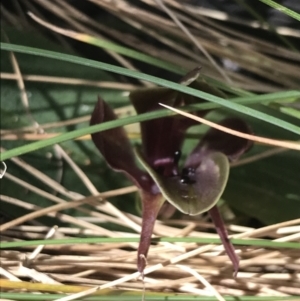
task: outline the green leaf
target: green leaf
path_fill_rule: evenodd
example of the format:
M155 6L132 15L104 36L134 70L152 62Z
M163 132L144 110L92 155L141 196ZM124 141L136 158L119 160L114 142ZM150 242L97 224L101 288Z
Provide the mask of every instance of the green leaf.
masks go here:
M299 155L295 152L290 151L283 154L278 155L246 165L232 169L229 182L224 193L223 197L230 206L240 212L246 215L257 219L264 224L271 224L289 220L299 218L300 214L300 187L299 183L300 179L299 175L300 165Z

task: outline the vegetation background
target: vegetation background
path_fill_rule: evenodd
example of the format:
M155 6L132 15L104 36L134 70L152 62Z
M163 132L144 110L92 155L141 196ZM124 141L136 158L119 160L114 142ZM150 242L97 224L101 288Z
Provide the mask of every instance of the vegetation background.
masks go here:
M207 101L214 110L206 117L215 123L227 116L238 116L247 121L257 136L299 143L300 125L300 10L299 1L217 1L176 1L172 0L110 1L90 0L74 1L14 0L1 2L1 161L8 167L1 180L1 269L1 298L10 300L141 300L144 288L145 300L231 300L300 300L300 266L300 158L299 151L257 143L231 170L228 184L219 205L241 260L241 269L237 279L232 278L231 265L223 251L208 215L189 217L177 212L168 219L163 213L156 225L155 236L164 238L153 243L149 253L147 274L144 281L138 280L135 263L141 220L137 190L124 176L109 169L90 139L89 119L99 94L114 108L120 119L113 126L124 125L133 144L141 141L138 122L150 118L150 114L136 115L129 101L128 93L136 88L163 85L176 90L181 88L176 83L183 74L197 66L202 66L202 78L210 85L211 95L198 91L197 96ZM183 151L183 158L207 130L207 126L199 125L189 130ZM220 105L214 95L216 89L231 100ZM89 296L95 288L97 296ZM84 296L75 295L83 290ZM191 93L186 86L182 90Z

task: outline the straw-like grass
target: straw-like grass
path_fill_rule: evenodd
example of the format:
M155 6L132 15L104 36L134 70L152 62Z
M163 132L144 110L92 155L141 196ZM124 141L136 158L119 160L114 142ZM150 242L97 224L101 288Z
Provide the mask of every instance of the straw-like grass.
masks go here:
M136 261L141 218L119 208L108 200L116 196L125 198L138 190L133 186L121 186L112 190L100 191L82 168L92 160L85 154L85 164L79 161L60 143L74 138L90 142L88 133L124 125L130 138L140 139L139 129L131 123L173 114L167 110L136 116L127 99L116 111L121 120L92 128L87 126L90 114L38 124L26 92L27 83L41 83L66 87L97 87L101 93L107 89L125 94L138 87L160 84L202 97L210 102L198 105L201 109L216 109L223 105L242 114L245 107L252 104L262 105L248 109L246 114L282 128L294 136L274 138L280 148L260 151L232 165L243 166L287 151L281 140L295 140L290 143L298 148L299 122L260 110L262 107L299 117L296 109L300 95L300 57L297 49L300 33L297 29L275 28L262 19L250 22L210 10L193 8L179 1L141 1L142 5L135 5L134 1L87 1L124 23L116 22L116 27L91 17L72 6L69 1L29 1L13 1L11 6L0 5L3 24L24 30L39 26L41 32L53 35L65 48L74 50L69 38L99 47L124 69L101 63L92 65L94 61L61 54L62 60L134 77L137 81L133 83L110 80L101 80L40 74L24 74L18 60L18 52L55 57L57 53L10 45L10 36L4 35L2 47L10 54L11 72L1 70L1 81L16 82L29 125L1 129L1 156L8 168L3 176L7 183L12 183L22 191L31 192L50 205L44 206L9 195L0 194L1 208L12 205L30 212L1 223L1 263L0 272L1 300L144 300L266 300L300 300L300 218L257 228L233 223L235 215L226 204L223 214L229 214L227 227L240 259L240 270L237 278L232 278L232 266L221 245L212 225L205 215L196 219L184 215L177 219L158 220L155 226L153 243L150 249L144 280L137 272ZM205 79L213 86L235 97L230 101L204 93L134 71L146 72L145 63L154 68L179 75L201 64ZM44 170L16 156L34 151L50 145L61 166L57 177L53 178ZM280 43L265 40L227 25L227 23L273 33ZM60 174L67 166L84 189L69 188L61 184ZM26 179L11 171L11 164L17 166ZM236 64L240 69L224 68L223 61ZM123 32L119 24L125 24L133 29ZM45 217L51 217L52 227L43 223ZM300 16L295 12L287 11L295 20ZM69 133L64 133L67 126L77 128ZM260 0L274 6L274 1ZM300 172L294 171L295 182ZM27 144L31 140L36 140L36 144ZM215 20L228 20L222 24ZM11 148L13 142L20 143ZM253 93L267 93L259 96Z

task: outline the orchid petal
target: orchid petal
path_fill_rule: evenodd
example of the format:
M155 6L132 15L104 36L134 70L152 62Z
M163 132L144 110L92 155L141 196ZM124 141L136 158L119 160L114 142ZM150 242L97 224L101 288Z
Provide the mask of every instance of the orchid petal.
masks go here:
M252 146L252 141L229 134L213 128L212 127L205 135L187 159L186 164L191 165L197 165L201 161L203 156L208 153L213 152L222 152L227 156L230 161L236 160ZM240 119L236 118L229 118L222 121L222 122L219 124L228 128L248 134L252 134L252 130L250 128L247 123Z
M186 130L198 122L181 116L170 116L148 121L141 123L142 142L144 154L149 164L153 166L162 167L161 162L172 161L176 151L180 150ZM190 104L202 102L202 100L194 97L165 88L146 88L133 91L130 95L130 99L138 114L162 109L159 103L163 103L171 106L178 107ZM188 73L181 79L180 83L187 85L191 84L193 88L205 91L210 91L214 89L203 80L199 81L195 81L199 76L201 68L198 67ZM166 170L160 171L166 175L171 175L170 170L173 169L167 167ZM203 116L209 111L198 111L194 113L199 116ZM219 95L221 92L213 90L215 94Z
M161 192L168 202L175 206L177 209L186 214L193 215L197 215L212 208L218 201L225 188L228 179L229 171L229 163L227 157L221 153L213 153L204 157L201 163L196 167L195 167L192 175L187 175L188 179L184 178L184 175L165 177L153 169L144 158L139 148L136 148L135 151L140 161L144 167L149 173L160 189Z
M152 188L153 182L147 173L139 169L136 164L134 155L132 149L132 147L128 139L125 131L122 127L118 127L105 131L95 133L91 135L94 143L110 167L115 170L124 172L138 187L147 190L151 190ZM91 117L90 125L94 125L110 121L118 119L110 107L103 99L99 98Z
M184 136L185 129L181 129L180 118L168 117L161 118L152 120L141 123L141 130L143 151L149 163L153 166L160 165L159 160L172 160L175 152L180 149ZM156 110L160 110L159 101L173 105L175 104L177 92L162 88L148 88L134 91L129 95L138 114L139 114Z

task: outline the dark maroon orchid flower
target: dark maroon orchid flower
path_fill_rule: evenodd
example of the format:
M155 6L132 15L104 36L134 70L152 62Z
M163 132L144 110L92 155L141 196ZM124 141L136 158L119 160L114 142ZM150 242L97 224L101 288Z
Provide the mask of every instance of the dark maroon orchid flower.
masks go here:
M171 116L148 121L141 123L142 147L137 147L133 150L123 128L117 128L92 134L93 141L111 168L115 170L124 172L139 188L142 201L142 228L138 253L138 269L142 274L146 264L146 259L156 218L161 207L166 200L182 212L191 215L196 215L208 211L222 240L224 247L234 266L235 274L238 272L239 260L229 239L223 222L216 205L225 188L229 173L229 162L238 159L252 144L248 141L211 128L188 157L183 167L179 168L180 151L186 130L198 122L181 116ZM178 107L194 103L199 103L199 99L165 88L147 88L132 92L130 98L138 114L161 109L160 102L174 107ZM107 103L99 98L91 118L91 125L113 120L117 118ZM244 121L236 118L223 120L222 125L246 133L251 133L250 129ZM216 94L205 82L192 82L191 87ZM181 83L190 84L200 72L196 69L184 77ZM146 170L141 170L136 163L137 157ZM204 116L208 111L194 112L199 116Z

